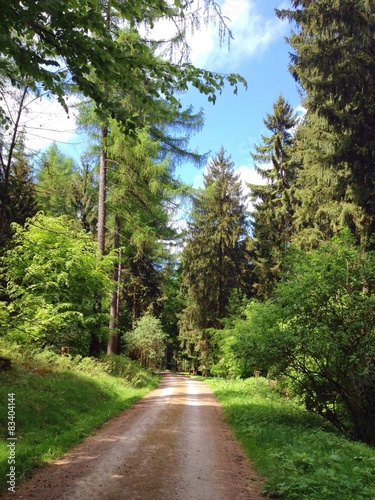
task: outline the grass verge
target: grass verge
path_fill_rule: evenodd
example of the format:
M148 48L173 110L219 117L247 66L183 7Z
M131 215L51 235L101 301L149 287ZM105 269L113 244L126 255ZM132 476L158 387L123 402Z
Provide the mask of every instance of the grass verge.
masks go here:
M12 456L8 438L8 394L13 393L15 401L16 448L15 453L15 476L17 481L28 478L34 470L49 461L57 458L92 432L110 418L132 405L156 386L160 378L145 370L125 357L112 356L102 361L97 361L91 358L71 357L63 357L47 351L40 353L27 351L18 346L0 342L0 355L11 358L12 366L10 370L0 371L0 491L7 490Z
M363 500L375 499L375 449L364 444L350 441L337 433L318 417L305 411L288 398L282 397L262 379L251 378L246 380L207 379L206 383L211 387L222 406L227 420L256 469L267 480L263 491L271 498L307 500Z

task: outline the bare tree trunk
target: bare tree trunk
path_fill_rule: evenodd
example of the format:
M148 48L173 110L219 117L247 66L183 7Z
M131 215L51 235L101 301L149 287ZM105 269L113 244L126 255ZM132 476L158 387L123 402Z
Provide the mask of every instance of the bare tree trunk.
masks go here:
M118 328L117 330L118 323L120 286L121 262L120 255L118 252L118 262L115 264L113 272L113 281L115 285L111 297L109 328L109 338L107 348L107 355L112 354L118 354L119 350ZM118 216L116 215L115 219L114 236L114 249L119 250L120 228L120 221Z
M98 204L98 217L97 236L99 259L105 252L105 243L106 221L106 159L107 161L105 144L108 133L108 130L106 126L102 126L101 131L100 159L99 168L99 181ZM101 342L99 336L95 333L93 333L91 338L90 351L89 350L91 356L99 356L101 349ZM96 313L101 313L102 309L102 297L100 292L96 298L95 309Z
M13 158L13 152L17 142L18 135L21 116L25 108L25 102L28 92L28 86L25 86L19 103L16 116L8 153L5 159L3 155L2 148L0 148L0 163L1 171L0 178L3 185L0 190L1 194L0 205L0 241L1 241L5 225L6 211L8 204L10 172Z
M97 232L98 244L98 248L99 254L103 255L105 252L105 243L106 221L106 188L107 190L106 181L106 159L107 161L105 145L106 139L108 135L108 131L107 127L103 126L101 130L101 149L100 153L99 176L98 208L98 228Z

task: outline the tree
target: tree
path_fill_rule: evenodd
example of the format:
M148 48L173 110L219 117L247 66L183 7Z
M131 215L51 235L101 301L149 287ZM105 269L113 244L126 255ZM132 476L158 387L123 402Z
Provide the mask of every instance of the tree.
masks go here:
M94 235L96 231L97 219L97 208L98 204L97 197L97 175L94 168L90 163L88 158L83 157L81 167L74 171L71 181L71 191L72 205L76 216L85 231L93 233Z
M368 239L375 230L375 177L374 162L375 140L374 126L375 122L375 41L373 35L375 24L374 18L375 8L374 2L366 0L343 0L339 2L332 0L319 0L315 1L296 0L292 1L293 9L277 10L277 16L296 22L298 30L292 34L289 40L295 51L292 56L291 72L306 91L306 105L309 111L323 118L326 122L324 128L330 135L331 142L325 151L330 155L328 168L335 170L348 187L344 191L352 191L353 202L362 209L364 216L362 222L362 239ZM341 182L337 188L343 188Z
M317 115L316 113L308 112L298 129L295 139L295 154L301 166L298 172L295 195L297 200L294 209L294 233L291 240L294 245L307 250L318 246L323 242L329 240L343 229L348 227L358 242L365 246L367 237L366 222L367 217L362 208L356 202L350 179L351 174L348 168L336 168L332 163L332 153L336 140L335 134L330 131L325 118Z
M75 221L70 220L65 216L54 218L40 213L27 222L24 228L15 224L15 233L12 246L1 261L7 284L6 291L10 299L8 310L10 314L11 322L6 329L7 335L13 339L41 347L49 345L59 348L63 345L69 345L73 351L87 356L91 337L93 333L105 336L106 329L101 328L108 315L98 315L93 307L95 295L100 290L104 298L108 300L111 289L111 282L108 277L110 261L97 259L96 247L90 235L83 231Z
M255 169L266 181L266 185L250 185L251 191L251 197L254 203L254 211L252 215L253 243L253 256L254 271L256 278L255 286L258 296L266 298L270 296L281 269L282 253L292 237L294 225L293 221L296 205L295 186L298 175L299 166L293 154L294 140L294 132L298 122L290 104L280 95L278 99L273 106L273 114L268 114L264 121L265 126L273 134L268 137L262 136L263 144L255 146L256 153L251 155L255 163ZM264 169L257 164L264 164Z
M65 215L74 216L75 214L73 203L73 193L72 189L73 175L77 169L73 160L60 152L56 144L53 142L46 152L42 153L40 160L37 167L37 190L39 207L48 215Z
M1 199L4 204L3 221L2 231L0 231L0 247L4 248L5 244L11 240L12 234L11 226L14 222L23 226L27 219L35 215L37 210L35 187L31 173L30 160L27 156L25 151L23 134L21 134L18 138L12 153L12 160L9 166L9 174L7 177L7 187L4 183L0 183L1 189Z
M187 305L181 316L180 325L180 335L182 340L191 345L188 350L200 351L202 363L209 364L210 342L207 328L220 328L222 318L226 315L228 303L233 290L237 289L246 294L249 290L249 258L247 248L247 216L240 178L234 171L234 164L225 155L225 151L222 147L217 156L210 161L207 172L204 176L204 189L198 193L193 202L192 220L189 224L187 240L183 253L183 283L187 296Z
M148 128L139 133L138 140L124 136L114 123L108 140L108 178L111 188L108 195L108 205L109 221L115 220L117 229L114 234L118 233L118 245L121 249L117 266L121 266L119 295L114 301L121 299L121 306L117 312L121 319L122 326L126 328L134 328L138 318L148 312L158 316L161 311L164 300L162 286L162 276L164 261L168 260L164 242L174 238L175 233L169 226L169 213L170 203L181 191L181 183L173 178L172 164L169 158L159 160L160 144L150 134ZM119 325L119 318L115 318L115 322Z
M96 102L98 113L105 117L114 116L129 130L133 130L143 122L144 115L129 114L123 106L117 91L125 92L133 97L142 96L145 112L156 97L164 96L168 100L176 102L175 91L186 89L189 83L208 95L209 100L214 100L216 94L223 86L226 79L236 89L237 82L245 80L235 75L224 76L196 68L189 62L173 63L154 56L154 46L162 43L139 38L136 27L143 23L150 30L159 19L175 21L180 30L174 40L185 41L184 31L188 23L196 23L201 11L195 12L190 2L149 0L142 2L135 0L125 2L118 0L92 2L88 0L77 2L70 0L63 4L57 0L28 0L9 3L3 0L0 4L2 13L0 28L3 35L0 44L0 74L16 85L24 78L30 79L30 88L37 93L42 89L55 95L64 106L68 80L73 81L81 93ZM208 20L214 15L218 20L222 34L229 34L219 7L213 0L205 0L203 7L204 14ZM131 39L119 39L116 35L120 24L129 26L134 35ZM118 18L118 24L108 23L109 16ZM2 108L1 116L6 121L6 114Z
M166 349L166 334L163 332L161 324L159 320L151 315L144 315L138 320L134 329L126 334L124 338L124 341L127 347L127 351L130 357L138 360L143 367L148 368L161 368L165 365Z
M20 82L19 87L15 89L6 88L10 83L6 80L0 86L0 99L6 103L8 113L6 126L0 122L0 224L0 242L3 243L7 239L5 234L9 229L9 221L6 220L8 207L10 207L9 191L12 172L12 166L14 162L14 154L17 146L21 145L21 149L24 149L24 138L20 129L20 120L25 107L29 91L28 85L24 81ZM1 116L1 108L0 110L0 118Z

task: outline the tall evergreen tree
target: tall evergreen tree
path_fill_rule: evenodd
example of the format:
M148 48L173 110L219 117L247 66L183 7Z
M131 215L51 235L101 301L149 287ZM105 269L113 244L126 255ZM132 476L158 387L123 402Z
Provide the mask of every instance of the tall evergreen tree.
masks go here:
M366 216L363 209L356 202L350 179L350 172L348 168L337 169L332 164L332 152L335 146L335 135L329 129L325 118L314 113L308 112L296 135L296 149L295 153L301 164L296 185L296 194L298 201L295 206L295 213L294 220L295 232L292 238L292 243L300 248L307 249L318 247L322 241L327 241L344 228L349 228L359 241L364 237L364 227L366 223Z
M74 216L73 198L72 187L73 173L77 170L73 160L61 152L54 142L45 153L43 152L37 166L37 186L38 206L48 215L67 215Z
M266 116L263 122L272 135L268 136L262 136L263 144L255 146L256 153L252 154L252 158L256 162L255 169L267 182L263 185L250 185L254 208L252 225L253 231L253 257L254 271L256 278L255 286L258 296L267 298L271 293L280 271L283 250L290 241L293 230L293 220L296 200L294 192L298 169L298 164L293 154L294 140L294 130L297 125L297 118L291 106L281 95L273 106L273 113ZM264 165L263 169L259 164Z
M120 257L121 271L117 276L121 284L116 301L122 300L117 311L118 317L114 322L128 330L134 328L138 319L147 312L159 317L163 304L162 272L165 255L164 241L174 237L174 232L169 227L169 202L174 198L180 187L180 183L174 179L171 162L167 159L158 162L160 144L151 138L148 129L140 133L137 141L123 135L119 129L113 126L110 138L112 143L108 148L108 179L111 187L108 197L108 221L114 218L119 236L119 246L123 249Z
M290 42L295 51L292 57L291 72L306 91L306 106L311 113L315 113L326 121L324 129L330 136L331 148L325 148L329 156L328 168L334 169L347 185L343 192L352 191L352 201L362 209L362 240L367 238L375 231L375 42L374 34L375 26L375 3L371 0L308 0L292 0L292 9L277 10L278 16L296 22L298 30L290 36ZM337 186L342 190L342 181ZM339 190L334 196L340 196Z
M27 156L25 151L23 134L20 134L14 148L12 155L12 160L10 163L9 173L6 190L6 195L3 196L4 184L0 183L1 193L1 198L5 204L3 227L0 238L0 248L12 237L11 224L15 222L23 226L27 219L34 216L37 210L35 187L32 177L31 171L30 160Z
M246 207L240 179L233 169L234 165L226 155L222 147L217 156L210 161L207 172L204 176L204 189L198 192L193 202L192 220L189 224L187 241L183 253L183 283L187 296L187 305L181 316L180 325L180 336L190 354L205 364L209 363L211 346L208 328L221 328L221 319L226 316L228 304L232 293L237 289L245 293L249 291L249 260L247 248L248 226Z

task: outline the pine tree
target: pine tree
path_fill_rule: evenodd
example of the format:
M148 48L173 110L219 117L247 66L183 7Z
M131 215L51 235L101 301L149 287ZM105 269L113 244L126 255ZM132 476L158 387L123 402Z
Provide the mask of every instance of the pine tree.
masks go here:
M255 169L266 181L266 185L250 185L254 207L252 226L253 230L253 261L256 280L255 287L259 297L267 298L271 293L280 271L283 251L286 245L290 242L293 231L293 220L296 200L294 190L297 177L298 165L293 154L294 138L294 130L297 125L297 118L290 105L281 95L273 106L273 114L268 114L264 120L264 124L271 133L270 137L262 136L263 144L255 146L256 152L251 157L259 164L264 164L263 168L255 163Z
M239 176L234 171L234 165L226 155L222 147L217 156L210 161L207 172L204 176L204 189L198 193L193 202L192 219L189 226L187 242L183 252L183 285L186 289L187 305L181 316L180 325L180 336L191 356L199 358L201 363L208 364L211 348L208 328L221 328L221 319L226 316L228 304L232 293L237 290L247 293L249 289L249 264L247 248L248 225L245 201Z

